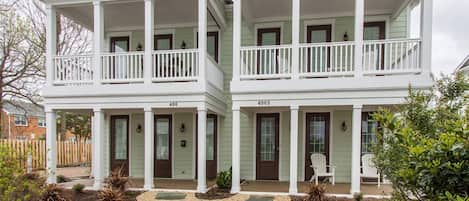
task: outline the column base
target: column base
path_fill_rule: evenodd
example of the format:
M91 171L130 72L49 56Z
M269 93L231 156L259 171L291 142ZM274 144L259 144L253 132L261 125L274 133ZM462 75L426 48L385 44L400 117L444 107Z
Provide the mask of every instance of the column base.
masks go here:
M232 186L230 193L235 194L240 192L241 191L240 186Z
M298 194L298 189L296 188L291 188L290 187L289 192L290 195L294 195Z
M206 185L200 185L202 186L197 186L197 192L200 193L206 193L207 192L207 188Z
M154 185L152 184L145 184L144 187L145 190L150 190L154 188Z
M101 181L97 181L95 180L93 185L93 189L98 190L99 190L103 188L103 182Z

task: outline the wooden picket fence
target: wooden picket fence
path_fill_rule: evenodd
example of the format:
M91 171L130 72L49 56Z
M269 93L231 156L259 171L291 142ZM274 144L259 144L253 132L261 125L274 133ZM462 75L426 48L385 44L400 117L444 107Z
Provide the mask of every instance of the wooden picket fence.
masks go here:
M0 146L5 146L10 148L12 156L14 156L19 159L20 164L22 168L26 168L27 164L27 158L29 152L31 154L32 162L32 168L36 170L41 169L45 169L46 163L46 155L47 149L45 140L0 140ZM79 141L75 142L63 141L57 141L57 167L63 167L76 166L83 165L91 163L92 152L91 147L91 142L87 141Z

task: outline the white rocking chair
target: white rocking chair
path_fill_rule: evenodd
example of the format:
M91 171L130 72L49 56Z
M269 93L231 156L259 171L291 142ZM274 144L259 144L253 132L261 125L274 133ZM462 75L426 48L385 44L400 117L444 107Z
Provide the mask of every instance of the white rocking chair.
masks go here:
M311 177L310 182L312 182L314 178L316 186L318 183L318 178L321 177L331 177L332 179L332 185L335 185L335 166L329 165L327 165L326 156L322 154L317 153L311 154L311 166L309 167L313 168L314 172L313 176ZM329 173L327 170L328 166L329 168Z
M381 176L380 174L374 165L373 161L374 155L375 154L366 154L362 156L362 170L361 179L366 178L368 178L377 179L377 183L378 187L379 188L381 184ZM363 181L362 179L362 183L364 183Z

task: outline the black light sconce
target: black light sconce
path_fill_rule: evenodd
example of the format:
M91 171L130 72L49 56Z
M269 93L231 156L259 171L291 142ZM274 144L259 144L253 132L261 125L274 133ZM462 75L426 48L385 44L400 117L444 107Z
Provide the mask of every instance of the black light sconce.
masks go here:
M347 32L346 31L343 37L343 41L349 41L349 37Z
M183 133L185 132L185 125L186 124L182 123L180 128L180 132Z
M181 148L182 147L186 147L187 145L187 141L185 140L181 140L180 143Z
M138 43L136 50L139 51L143 51L143 47L141 43Z
M137 133L141 133L142 131L142 125L140 124L138 124L136 130Z
M181 49L186 49L186 45L187 46L184 40L183 40L181 45Z
M347 131L348 128L345 121L343 121L341 125L341 129L343 132Z

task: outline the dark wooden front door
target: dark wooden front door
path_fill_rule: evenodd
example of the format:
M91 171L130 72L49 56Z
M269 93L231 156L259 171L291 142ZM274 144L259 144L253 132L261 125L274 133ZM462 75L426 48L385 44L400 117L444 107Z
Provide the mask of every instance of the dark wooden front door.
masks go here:
M383 21L379 22L368 22L364 24L364 40L385 40L386 36L386 23ZM385 60L385 53L386 49L384 45L381 46L381 47L377 49L376 47L369 47L365 48L365 52L380 52L381 58L375 58L379 61L382 61L375 67L373 67L377 70L384 70ZM375 54L378 55L380 54Z
M325 70L330 67L331 50L330 47L320 47L316 48L308 48L308 55L317 55L308 57L308 67L306 72L329 72ZM331 42L332 38L332 25L317 25L313 26L307 26L307 43L322 43Z
M157 50L169 50L173 49L173 35L171 34L162 34L160 35L155 35L154 38L154 49Z
M306 130L305 153L305 180L309 180L312 176L313 172L312 168L310 167L312 163L311 160L311 154L316 153L324 154L326 157L326 161L329 165L329 143L330 113L306 113Z
M129 172L129 150L128 152L129 144L129 116L111 116L111 170L117 170L121 168L124 175L128 176Z
M218 171L217 168L217 139L218 135L217 130L217 124L218 120L217 115L213 114L208 114L207 116L206 133L206 178L211 179L215 179L217 176ZM198 168L197 164L198 158L198 144L197 135L198 137L197 126L198 125L196 122L196 165L196 179L198 171L197 173Z
M155 177L160 178L172 178L172 115L155 115L155 160L154 165L155 163L154 173Z
M256 133L256 180L278 180L279 168L279 116L278 112L273 114L257 114Z
M266 74L279 73L278 62L277 58L279 54L278 50L272 51L259 50L257 53L257 67L258 65L257 72L259 74ZM265 28L257 30L257 46L267 46L280 45L281 41L281 28Z

